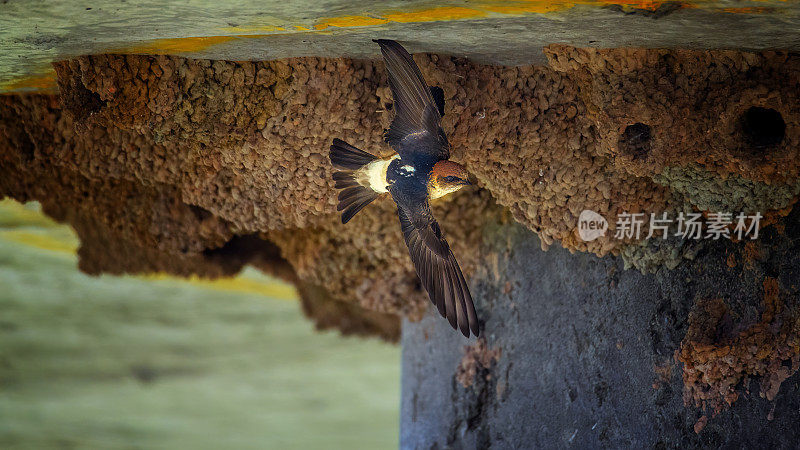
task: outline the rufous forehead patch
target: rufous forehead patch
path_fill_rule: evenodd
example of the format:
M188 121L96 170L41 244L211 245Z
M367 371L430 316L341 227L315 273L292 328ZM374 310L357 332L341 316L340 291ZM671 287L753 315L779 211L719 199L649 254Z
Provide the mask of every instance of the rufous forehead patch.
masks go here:
M461 165L457 163L447 160L443 160L436 163L433 167L432 172L437 175L444 177L449 176L455 176L461 178L466 178L468 175L466 169Z

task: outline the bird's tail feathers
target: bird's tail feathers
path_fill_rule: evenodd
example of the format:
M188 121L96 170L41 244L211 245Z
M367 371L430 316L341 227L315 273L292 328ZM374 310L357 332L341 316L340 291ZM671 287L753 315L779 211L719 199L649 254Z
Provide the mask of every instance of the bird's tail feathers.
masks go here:
M356 171L378 159L376 156L359 149L339 139L334 139L333 143L330 148L330 160L335 168L340 169L333 174L336 189L340 189L338 197L337 211L343 211L341 218L343 224L348 222L353 216L379 196L377 192L360 184L356 178Z
M377 157L369 153L359 149L339 139L334 139L330 149L330 160L334 167L345 170L356 170L378 159Z

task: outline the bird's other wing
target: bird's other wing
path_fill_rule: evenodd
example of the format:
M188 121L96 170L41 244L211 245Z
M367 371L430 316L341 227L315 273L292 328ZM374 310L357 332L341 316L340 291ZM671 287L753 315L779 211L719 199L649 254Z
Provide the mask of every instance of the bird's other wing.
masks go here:
M409 53L397 42L389 40L375 40L380 46L387 70L390 88L392 92L395 112L395 117L390 127L385 134L386 141L398 152L403 159L414 161L433 162L449 158L449 143L440 125L441 115L437 104L418 67Z
M429 89L431 95L437 107L440 116L444 118L445 112L445 105L444 92L442 88L437 86L431 86Z
M460 267L430 210L425 191L418 189L404 189L395 183L389 189L398 207L398 214L402 232L419 279L428 293L430 299L442 316L447 318L452 327L461 331L468 338L471 330L475 336L479 336L479 326L477 316L469 289Z

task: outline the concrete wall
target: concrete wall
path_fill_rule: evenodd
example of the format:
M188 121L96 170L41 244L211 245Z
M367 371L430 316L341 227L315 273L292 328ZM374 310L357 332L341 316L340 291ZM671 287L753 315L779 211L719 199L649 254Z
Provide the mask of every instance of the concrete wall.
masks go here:
M800 49L798 5L782 1L684 1L576 0L536 1L507 4L484 1L382 1L350 2L345 0L315 1L264 1L138 1L88 0L83 2L17 1L0 1L0 93L55 90L55 78L49 63L86 54L113 53L164 54L226 60L261 60L300 56L376 57L378 52L370 40L379 37L404 41L413 52L430 52L468 57L478 63L514 65L544 62L541 47L555 42L584 47L658 47L758 49L773 48Z
M556 245L543 253L535 235L515 225L500 227L488 235L484 251L487 259L497 258L498 277L486 271L473 281L479 316L485 320L485 342L467 342L433 314L418 323L405 322L402 340L403 350L401 448L794 448L800 437L796 424L800 417L800 377L795 374L781 384L776 397L767 401L761 380L728 373L743 394L717 414L695 406L684 382L676 353L688 345L685 336L690 325L692 305L700 298L723 298L731 309L727 322L714 328L715 342L721 349L733 342L725 353L734 359L737 337L758 322L765 308L763 279L775 277L787 309L796 310L796 282L800 267L796 240L800 233L797 212L790 215L785 235L769 231L759 246L760 259L746 264L743 246L720 241L703 247L696 259L673 270L662 269L651 275L623 269L619 258L572 254ZM772 321L770 335L778 346L783 318ZM706 386L709 392L720 386ZM729 267L730 257L737 263Z

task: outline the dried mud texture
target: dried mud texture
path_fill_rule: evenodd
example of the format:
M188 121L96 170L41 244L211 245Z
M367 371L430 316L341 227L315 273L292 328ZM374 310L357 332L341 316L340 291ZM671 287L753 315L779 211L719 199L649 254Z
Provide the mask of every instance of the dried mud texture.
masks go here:
M231 224L198 206L186 204L174 186L159 183L143 184L137 179L87 176L70 164L55 164L65 158L75 158L70 153L91 152L97 143L75 134L71 116L62 113L57 97L44 96L0 97L0 142L8 145L0 147L0 194L22 201L40 201L44 212L57 220L68 223L74 228L81 242L78 252L80 270L90 274L109 273L113 274L162 272L180 276L198 275L209 278L236 275L246 263L297 285L301 295L305 311L323 328L337 326L344 334L371 334L395 342L399 337L399 321L396 315L371 312L354 306L322 309L304 306L330 297L324 289L316 288L312 295L274 243L252 234L233 235Z
M377 200L376 204L364 209L344 228L335 216L329 224L311 229L294 229L270 232L269 237L281 247L301 279L323 286L343 301L355 299L362 307L375 311L400 313L413 319L419 318L427 309L429 301L421 288L415 272L409 260L406 247L398 230L398 219L394 203L387 198ZM447 236L466 276L474 273L480 258L475 249L481 241L482 225L489 221L501 220L502 211L494 205L487 192L463 192L446 201L433 202L432 209Z
M655 176L654 180L659 183L668 186L675 192L681 194L700 210L704 211L727 212L744 212L748 214L772 210L780 210L792 205L800 192L800 182L789 180L785 183L769 184L750 180L737 174L729 174L724 179L709 171L693 166L688 166L683 168L671 167L665 168L662 173Z
M333 301L384 313L419 317L428 304L402 242L392 201L380 198L345 227L339 223L327 151L334 136L381 156L392 153L380 136L392 119L391 98L382 62L324 58L297 58L266 62L207 61L167 56L97 55L56 63L60 96L4 97L0 107L2 144L0 194L23 200L39 200L78 229L82 239L81 267L90 272L162 271L224 275L266 253L276 266L289 266L296 282L322 290ZM414 56L429 83L444 88L446 107L443 125L450 138L453 159L466 165L479 186L433 206L467 275L480 266L479 244L486 225L509 215L540 235L544 246L558 240L566 249L602 254L622 252L634 267L671 266L686 253L672 248L649 250L632 241L614 239L615 216L622 212L656 212L716 206L710 199L722 185L715 180L734 180L731 192L764 191L751 206L778 210L791 203L797 194L798 108L798 58L790 54L616 49L595 50L553 45L546 49L552 67L499 67L478 65L463 59L436 55ZM577 236L577 218L583 209L592 209L610 220L607 236L587 243ZM256 235L273 247L254 254L230 249L239 238ZM755 127L773 117L778 113L785 126L777 140L775 126ZM699 192L686 188L686 177L705 180ZM346 323L329 315L324 323ZM356 310L338 307L343 317ZM383 319L371 322L383 328ZM327 311L316 306L307 311Z
M600 154L595 127L579 94L579 87L573 79L548 67L517 67L511 68L478 66L462 60L435 57L421 65L430 83L444 86L448 114L443 118L453 149L453 158L464 163L477 178L479 185L490 191L498 203L509 208L514 218L539 234L545 247L557 240L571 250L591 251L599 255L618 250L621 242L612 239L614 227L612 219L610 236L586 243L577 236L577 219L583 209L591 209L610 219L623 211L637 212L649 207L659 211L665 209L671 197L669 191L644 177L638 177L616 170L609 159Z
M680 211L690 206L698 211L765 212L783 209L794 203L800 190L798 180L800 141L800 105L797 88L800 81L800 56L786 52L762 52L674 50L658 49L583 49L555 44L545 49L550 65L573 80L596 137L596 157L605 159L615 173L644 178L668 189L665 203L636 194L645 212ZM684 246L680 243L665 251L664 246L655 253L639 244L629 245L619 242L627 265L651 271L654 265L674 265Z
M764 281L764 308L759 322L743 329L736 325L728 307L722 299L709 299L699 300L690 314L688 331L675 357L683 363L684 403L711 411L714 415L731 406L739 397L742 390L748 389L750 377L760 377L760 396L772 401L778 393L781 383L800 368L800 316L795 309L786 307L777 279L767 277Z
M375 91L386 84L385 75L377 73L374 62L306 58L285 61L249 63L105 55L64 62L57 65L62 91L91 91L104 105L64 101L79 130L115 130L104 137L123 146L133 136L144 136L149 151L115 152L103 156L117 176L176 186L183 201L226 221L232 234L260 232L278 245L302 280L324 288L340 301L355 302L371 310L417 317L427 308L427 296L421 291L400 236L393 204L387 199L361 213L348 228L338 222L327 150L333 137L341 137L358 146L377 153L389 153L380 136L390 118ZM479 241L480 221L498 211L487 193L462 193L451 205L434 207L467 274L478 255L470 255L468 244ZM89 176L103 176L81 156L76 163Z
M485 338L479 338L474 345L464 346L464 355L456 370L456 380L465 388L472 386L475 381L476 376L480 373L484 376L487 382L491 377L491 370L501 356L501 349L497 348L489 348L486 342Z
M614 166L634 175L651 177L670 167L685 167L695 163L707 171L723 176L736 174L750 180L768 184L795 183L798 174L797 153L800 148L800 132L798 128L800 97L797 87L800 80L800 55L777 51L762 52L637 49L581 49L560 45L551 45L546 50L550 63L555 69L570 75L580 86L580 95L597 130L601 154L613 159ZM752 107L770 109L778 113L785 126L782 138L775 142L769 139L770 126L756 127L747 123L747 111ZM625 133L626 128L636 124L646 125L650 131L644 133Z
M323 289L317 286L300 281L295 281L300 296L302 309L307 316L314 318L315 325L318 330L336 329L346 335L373 336L378 336L388 341L397 342L400 336L400 322L395 315L381 313L364 309L350 302L344 302L336 299Z
M624 247L620 252L620 256L623 260L625 269L635 268L643 273L653 273L662 268L669 270L675 269L684 259L692 260L703 246L703 241L676 238L673 231L673 237L663 240L659 237L641 241Z

